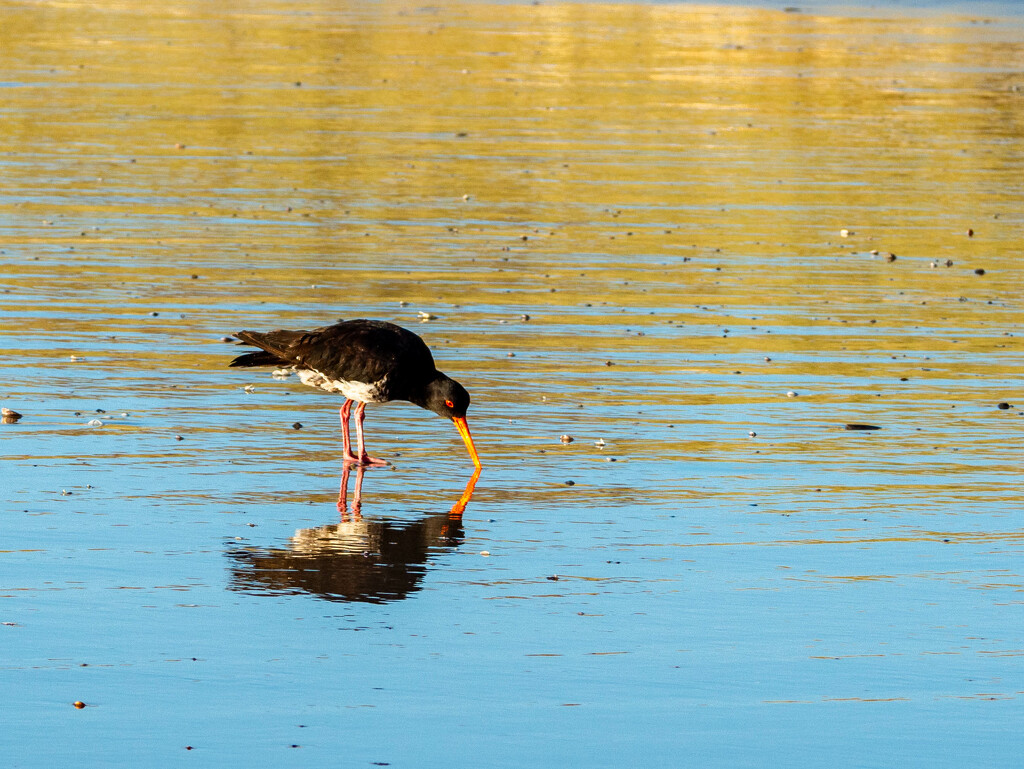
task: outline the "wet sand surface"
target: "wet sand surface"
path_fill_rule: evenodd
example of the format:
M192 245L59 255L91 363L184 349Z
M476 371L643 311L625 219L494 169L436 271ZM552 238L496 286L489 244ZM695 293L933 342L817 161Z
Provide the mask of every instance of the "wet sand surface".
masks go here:
M0 428L0 745L6 766L762 767L1019 766L1024 692L1021 287L1024 283L1024 27L1020 19L937 13L825 15L734 7L557 4L181 3L167 9L134 2L0 4L0 321L3 339L1 405L24 415ZM407 403L367 410L368 448L394 466L342 475L338 399L262 371L226 368L238 349L222 340L240 329L307 328L354 316L387 319L415 329L474 398L468 417L485 468L478 479L453 426Z

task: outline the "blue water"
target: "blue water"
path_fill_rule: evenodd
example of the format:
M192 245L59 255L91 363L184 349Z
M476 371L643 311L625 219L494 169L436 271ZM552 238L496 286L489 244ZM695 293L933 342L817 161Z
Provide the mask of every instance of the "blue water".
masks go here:
M1021 543L1010 467L961 467L885 455L901 431L867 435L759 424L775 441L813 442L788 460L759 443L722 453L714 445L725 428L705 422L695 439L708 441L700 456L621 448L638 437L663 442L674 429L643 418L638 426L603 422L604 449L585 443L580 430L609 411L601 401L587 401L581 414L528 416L496 387L482 388L476 435L486 465L460 522L448 517L471 473L456 436L447 437L407 405L370 415L389 432L377 442L416 441L416 451L362 477L360 522L352 519L353 471L342 517L337 508L340 470L334 412L324 398L269 380L250 396L231 386L181 399L196 404L181 415L167 390L125 396L97 428L66 412L5 427L3 631L4 745L11 766L53 766L76 760L98 766L267 765L523 766L596 765L815 766L888 766L896 753L930 765L1015 766L1021 637L1016 617ZM557 419L582 438L567 447L548 437L544 454L501 444L498 413L514 415L514 434L553 433ZM226 369L178 375L184 390L252 378ZM237 411L244 398L270 400L270 411ZM288 429L280 401L306 422L302 430ZM691 407L679 415L691 432L703 422ZM208 432L212 420L232 425L228 432ZM914 729L878 727L908 720Z

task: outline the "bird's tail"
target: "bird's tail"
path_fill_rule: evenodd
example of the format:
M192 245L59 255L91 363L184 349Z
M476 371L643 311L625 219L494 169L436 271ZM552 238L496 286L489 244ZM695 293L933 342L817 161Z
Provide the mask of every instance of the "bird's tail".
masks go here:
M293 364L285 355L285 351L295 339L302 336L305 332L282 331L273 331L265 334L257 332L241 331L235 335L238 339L247 344L262 348L260 351L245 354L237 357L230 363L228 367L283 366L289 366Z
M244 367L267 366L271 365L280 366L286 366L290 365L289 363L271 353L261 350L261 351L244 354L233 359L228 367Z

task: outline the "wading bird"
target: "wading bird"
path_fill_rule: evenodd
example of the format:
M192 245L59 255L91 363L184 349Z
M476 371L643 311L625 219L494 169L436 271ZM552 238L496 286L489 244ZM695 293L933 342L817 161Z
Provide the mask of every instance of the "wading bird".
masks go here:
M464 387L436 369L430 350L418 335L397 325L381 321L356 319L312 330L279 330L267 332L240 331L235 335L243 342L261 349L238 357L229 364L233 367L275 366L293 369L304 384L344 396L346 400L340 411L344 449L344 461L362 466L388 464L384 461L366 453L363 430L364 412L367 403L384 403L395 400L406 400L452 420L464 442L476 467L482 467L465 419L470 397ZM357 454L352 451L349 430L350 409L356 403Z

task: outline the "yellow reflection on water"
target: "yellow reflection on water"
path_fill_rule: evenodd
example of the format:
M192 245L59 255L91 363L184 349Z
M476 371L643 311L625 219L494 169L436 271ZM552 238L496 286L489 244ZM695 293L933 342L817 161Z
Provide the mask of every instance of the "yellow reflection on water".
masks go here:
M20 354L26 363L82 357L59 383L127 367L159 388L164 371L220 371L226 351L217 338L245 325L307 326L365 314L412 324L419 308L438 313L442 321L419 328L496 415L529 404L543 418L579 407L646 409L647 437L623 435L618 446L655 456L730 455L757 462L745 427L766 420L825 427L869 417L889 429L909 416L931 426L949 423L936 401L990 409L1023 373L1013 350L1021 322L1022 156L1024 42L1014 22L941 14L915 19L827 16L733 7L594 4L393 4L276 4L4 3L0 42L4 120L0 122L0 209L6 289L0 300L6 323L33 331ZM823 434L776 436L775 452L870 456L870 444ZM666 431L694 418L671 410L688 405L736 411L704 414L712 425L744 428L729 437ZM974 415L954 422L969 436L1004 427ZM930 451L931 440L901 433L897 453ZM489 436L517 455L533 436ZM619 422L588 411L594 439Z

